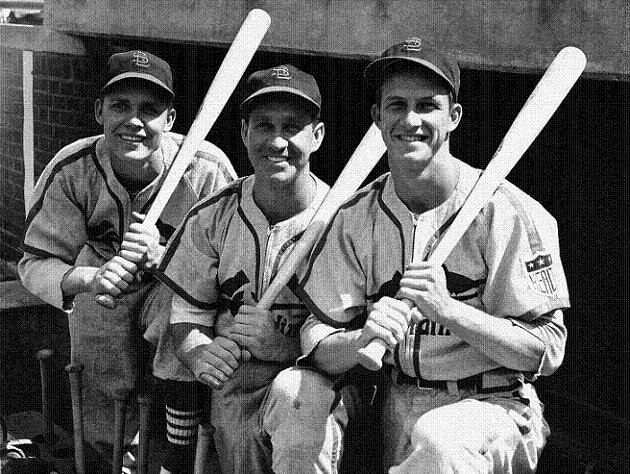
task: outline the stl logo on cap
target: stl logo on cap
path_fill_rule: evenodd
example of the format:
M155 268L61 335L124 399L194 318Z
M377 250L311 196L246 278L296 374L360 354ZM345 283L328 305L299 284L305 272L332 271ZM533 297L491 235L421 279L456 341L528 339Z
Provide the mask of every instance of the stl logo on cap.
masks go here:
M292 77L289 72L288 68L284 67L277 67L273 69L274 73L272 75L280 79L286 80L290 80Z
M416 37L412 37L407 39L403 48L408 50L409 51L421 51L422 49L422 41L420 38Z
M133 62L137 67L141 67L148 68L149 66L149 59L146 53L142 51L135 51L133 55L134 59L133 58Z

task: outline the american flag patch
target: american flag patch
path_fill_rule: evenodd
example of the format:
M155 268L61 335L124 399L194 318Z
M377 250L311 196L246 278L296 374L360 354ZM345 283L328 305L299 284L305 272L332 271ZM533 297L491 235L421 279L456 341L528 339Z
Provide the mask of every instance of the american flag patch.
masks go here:
M532 290L542 294L549 295L555 294L557 290L557 286L553 264L552 256L548 254L537 253L532 260L522 260L523 265L528 281L528 285Z

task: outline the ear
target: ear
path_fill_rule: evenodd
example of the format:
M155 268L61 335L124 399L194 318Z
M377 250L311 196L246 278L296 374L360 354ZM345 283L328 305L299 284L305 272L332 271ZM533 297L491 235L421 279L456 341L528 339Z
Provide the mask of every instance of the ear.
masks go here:
M380 108L378 104L373 104L371 108L371 115L374 122L380 130L381 126L381 117Z
M311 152L312 153L318 150L322 143L325 133L325 126L323 122L318 122L315 126L313 130L313 146Z
M176 111L174 108L170 108L167 118L167 122L164 129L164 132L170 132L174 124L176 116Z
M95 118L98 124L102 126L103 124L102 114L103 110L103 103L101 99L100 98L95 100L94 108Z
M248 121L245 119L241 119L241 136L243 143L247 149L247 141L248 125Z
M450 132L455 130L460 122L462 117L463 111L461 104L455 102L451 107L449 116L450 118L450 123L448 128Z

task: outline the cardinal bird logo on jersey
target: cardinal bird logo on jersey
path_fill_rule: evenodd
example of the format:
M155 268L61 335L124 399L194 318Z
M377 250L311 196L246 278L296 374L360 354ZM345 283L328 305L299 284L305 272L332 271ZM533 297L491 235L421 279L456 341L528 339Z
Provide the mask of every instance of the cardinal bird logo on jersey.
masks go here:
M251 282L243 270L241 270L234 276L227 279L221 283L221 292L225 295L227 295L226 302L232 315L236 315L240 307L243 303L244 291L243 287Z
M479 287L486 282L485 278L477 280L470 279L464 275L449 271L445 264L443 266L445 272L447 288L453 298L461 301L465 301L477 297L479 294Z

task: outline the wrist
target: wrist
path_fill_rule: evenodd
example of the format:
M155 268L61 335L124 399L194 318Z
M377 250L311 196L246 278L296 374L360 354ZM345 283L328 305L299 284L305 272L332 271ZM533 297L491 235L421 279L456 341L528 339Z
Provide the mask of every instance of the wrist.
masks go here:
M197 329L192 329L184 339L179 346L179 350L182 354L186 354L190 353L200 346L204 346L212 343L213 339L199 330Z

